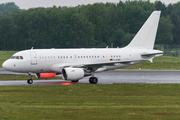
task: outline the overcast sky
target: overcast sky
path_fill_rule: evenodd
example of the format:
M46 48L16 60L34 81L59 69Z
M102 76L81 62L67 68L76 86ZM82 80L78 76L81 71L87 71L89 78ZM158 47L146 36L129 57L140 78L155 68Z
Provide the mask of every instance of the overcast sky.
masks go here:
M120 1L118 0L0 0L0 4L10 2L15 2L16 5L20 7L20 9L27 9L35 7L52 7L53 5L60 6L75 6L85 4L83 5L92 4L98 2L104 2L102 3L110 2L117 3ZM161 1L166 4L173 3L177 3L179 1L180 1L180 0L160 0ZM157 1L155 0L149 0L152 2ZM121 0L124 1L126 0Z

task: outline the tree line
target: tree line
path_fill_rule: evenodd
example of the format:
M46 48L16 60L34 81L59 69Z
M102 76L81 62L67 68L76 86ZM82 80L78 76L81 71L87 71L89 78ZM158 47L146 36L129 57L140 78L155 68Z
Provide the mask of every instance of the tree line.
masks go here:
M122 47L128 44L132 39L149 16L154 10L160 10L162 11L158 30L157 35L156 44L180 44L180 2L173 4L166 5L160 1L152 3L148 0L133 0L135 1L126 0L125 2L121 1L118 3L97 3L85 5L81 5L74 7L58 7L54 6L50 8L45 8L41 7L37 8L31 8L27 10L20 10L18 6L13 3L0 4L0 50L17 50L28 49L32 47L37 48L73 48L104 47L109 46L113 43L114 47Z

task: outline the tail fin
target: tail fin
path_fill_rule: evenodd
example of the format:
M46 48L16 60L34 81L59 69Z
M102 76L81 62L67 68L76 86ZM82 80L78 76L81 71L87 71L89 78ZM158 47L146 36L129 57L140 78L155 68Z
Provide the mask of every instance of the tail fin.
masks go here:
M128 48L144 48L150 50L152 50L153 49L156 36L159 20L161 11L154 11L147 20L141 28L133 39L129 44L130 45L125 46Z

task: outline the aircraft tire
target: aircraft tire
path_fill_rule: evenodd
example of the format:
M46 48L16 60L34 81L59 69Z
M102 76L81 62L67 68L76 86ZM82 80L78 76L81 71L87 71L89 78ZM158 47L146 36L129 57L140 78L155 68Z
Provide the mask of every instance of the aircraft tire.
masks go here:
M90 77L89 79L89 83L93 84L92 83L92 81L93 77Z
M33 80L32 79L28 79L27 82L28 84L32 84L33 82Z
M91 84L96 84L98 81L99 80L95 77L91 77L90 76L89 81Z

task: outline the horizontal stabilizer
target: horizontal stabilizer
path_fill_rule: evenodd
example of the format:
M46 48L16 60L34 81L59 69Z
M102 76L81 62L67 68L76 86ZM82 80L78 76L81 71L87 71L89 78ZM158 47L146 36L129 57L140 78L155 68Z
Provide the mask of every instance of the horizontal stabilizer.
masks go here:
M163 51L156 50L152 50L152 51L145 52L140 55L143 56L148 56L157 55L161 55L162 54L163 56Z
M155 50L152 50L145 52L140 55L145 59L143 60L147 60L151 62L152 63L153 63L153 59L157 57L159 57L163 55L163 51Z

